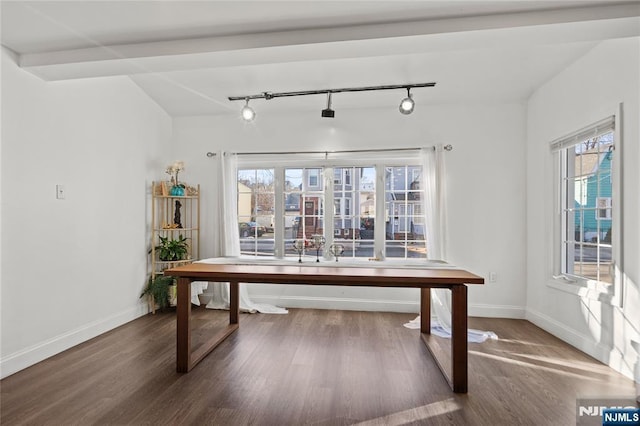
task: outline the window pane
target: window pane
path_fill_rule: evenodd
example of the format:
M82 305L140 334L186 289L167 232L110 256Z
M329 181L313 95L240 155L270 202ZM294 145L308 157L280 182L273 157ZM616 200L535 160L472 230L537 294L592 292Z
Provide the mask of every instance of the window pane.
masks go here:
M564 151L567 159L562 178L567 184L563 202L565 215L563 234L566 239L564 243L562 272L568 274L591 280L612 283L612 278L610 273L611 257L611 243L612 211L613 207L611 169L613 161L613 131L606 134L580 142Z
M599 252L598 273L598 280L609 284L613 284L612 269L612 256L611 247L601 246L597 248Z
M334 243L344 247L344 252L341 257L373 257L374 252L375 196L375 167L336 167L334 171L334 176L340 176L342 179L334 179L334 200L336 208L334 219Z
M274 222L275 208L274 169L239 169L238 174L238 198L237 202L238 214L238 228L241 254L259 256L274 256Z
M387 167L385 171L385 210L387 215L386 230L385 257L400 258L426 257L425 240L426 231L422 205L423 193L421 184L422 168L418 166L399 166L395 167Z
M284 186L285 214L284 226L285 230L285 256L292 256L299 257L293 244L296 239L312 240L314 235L324 235L324 192L322 182L322 169L316 168L288 168L284 170L285 180ZM308 246L305 255L316 257L316 253L322 256L324 247L317 250Z
M344 172L344 177L345 185L350 186L351 184L351 169L345 169Z

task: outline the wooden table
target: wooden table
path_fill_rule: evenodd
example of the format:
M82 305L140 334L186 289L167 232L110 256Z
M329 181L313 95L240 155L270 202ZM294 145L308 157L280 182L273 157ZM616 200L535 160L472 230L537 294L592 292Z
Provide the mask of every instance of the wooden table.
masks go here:
M467 336L467 284L484 284L483 278L461 269L428 268L354 267L268 264L239 264L232 261L227 264L194 263L165 270L163 274L177 277L177 372L188 372L220 343L239 327L239 283L266 283L300 285L318 285L417 288L421 288L421 336L453 390L458 393L467 393L467 367L468 359ZM213 336L196 351L191 351L191 281L230 282L230 324ZM452 327L450 364L430 335L430 313L431 288L446 288L452 292Z

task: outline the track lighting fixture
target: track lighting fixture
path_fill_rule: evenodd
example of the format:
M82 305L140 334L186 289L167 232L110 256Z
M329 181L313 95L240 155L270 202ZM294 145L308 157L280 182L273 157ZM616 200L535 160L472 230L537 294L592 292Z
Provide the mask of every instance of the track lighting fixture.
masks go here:
M227 98L231 101L245 100L246 104L242 109L242 117L247 121L251 121L255 118L256 112L248 105L249 100L260 99L271 100L275 98L323 94L327 94L327 108L322 110L321 117L330 118L335 118L335 111L331 109L332 94L343 92L351 92L370 91L403 89L407 89L407 97L402 100L399 107L401 113L407 115L412 113L415 107L415 102L410 92L411 88L434 87L436 83L433 82L429 83L406 84L398 85L370 86L364 87L331 89L276 93L272 92L262 92L261 94L245 96L231 96Z
M246 101L245 105L242 109L241 111L242 117L245 121L253 121L255 118L256 114L254 110L249 106L249 99L248 97L244 99Z
M414 109L415 105L414 99L413 101L410 91L410 88L407 88L407 97L402 100L399 106L399 111L403 114L407 115L412 113Z
M335 116L335 111L331 109L331 96L332 96L331 92L328 92L327 101L327 108L321 111L321 117L326 118L334 118Z

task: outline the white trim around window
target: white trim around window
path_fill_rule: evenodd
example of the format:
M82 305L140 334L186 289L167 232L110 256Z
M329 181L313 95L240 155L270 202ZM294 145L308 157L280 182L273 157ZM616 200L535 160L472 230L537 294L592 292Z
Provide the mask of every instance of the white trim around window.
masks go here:
M555 162L553 181L554 189L553 194L554 202L552 274L546 283L549 287L568 293L622 307L623 300L622 275L623 267L622 234L622 191L621 172L623 145L621 126L622 103L613 115L564 137L557 139L550 144L550 150ZM599 262L601 235L596 234L596 243L572 236L568 236L568 232L576 232L577 227L573 220L574 213L567 209L567 196L572 200L578 197L585 199L582 195L573 193L575 189L566 183L567 168L572 169L572 159L567 160L566 152L584 140L613 131L613 140L615 149L611 169L611 182L612 190L611 197L598 197L606 201L608 218L600 217L611 221L611 264L609 271L611 278L611 284L586 277L582 274L567 273L564 264L567 255L574 259L575 254L567 252L566 241L574 238L579 246L596 250ZM589 212L596 222L600 222L597 202ZM573 223L567 223L570 218ZM572 171L576 176L580 174ZM581 229L581 236L585 234Z

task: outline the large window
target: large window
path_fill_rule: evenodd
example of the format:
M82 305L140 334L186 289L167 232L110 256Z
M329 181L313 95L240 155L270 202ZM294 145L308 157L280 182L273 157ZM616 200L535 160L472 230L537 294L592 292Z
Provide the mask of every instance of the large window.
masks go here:
M422 190L420 186L421 165L341 166L308 167L238 168L238 216L241 253L245 255L285 257L298 255L294 249L294 241L298 239L310 240L319 235L325 236L326 244L318 253L322 256L332 244L340 244L344 249L343 258L373 258L382 256L397 258L425 258L425 222ZM316 257L316 250L308 250L307 255Z
M558 272L569 280L578 281L591 281L609 285L613 284L613 241L615 225L613 210L616 206L613 171L615 162L613 117L598 124L582 130L576 134L555 142L552 146L558 153L560 167L559 184L560 202L559 235L558 242L559 246L557 264Z

